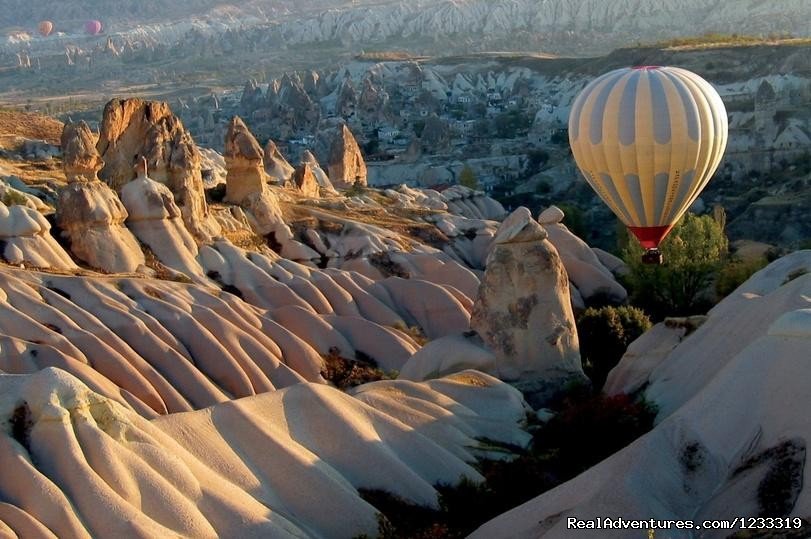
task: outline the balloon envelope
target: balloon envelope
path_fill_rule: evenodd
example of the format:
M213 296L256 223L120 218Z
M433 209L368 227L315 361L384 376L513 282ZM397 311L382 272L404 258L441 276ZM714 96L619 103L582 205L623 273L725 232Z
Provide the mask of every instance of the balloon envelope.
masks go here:
M54 26L52 22L47 20L39 22L38 29L39 33L43 36L47 36L51 34L53 30Z
M569 118L569 138L575 161L588 182L600 197L635 235L646 249L656 248L705 187L719 165L727 144L728 128L726 111L721 98L708 82L690 71L672 67L645 66L620 69L607 73L588 84L575 100Z
M102 29L102 23L97 20L90 20L85 23L85 32L91 35L96 35L100 33Z

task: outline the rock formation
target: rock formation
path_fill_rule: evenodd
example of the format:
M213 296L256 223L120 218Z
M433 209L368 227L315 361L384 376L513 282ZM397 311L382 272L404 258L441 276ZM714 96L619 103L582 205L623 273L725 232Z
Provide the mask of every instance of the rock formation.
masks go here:
M482 219L501 220L506 216L506 212L503 207L499 202L483 193L461 185L455 185L441 192L441 198L446 202L449 212L454 214L459 215L472 219ZM430 192L430 190L425 190L425 192Z
M689 325L690 320L669 319L650 330L659 333L660 338L654 341L645 334L634 344L620 363L609 375L606 391L610 393L630 393L645 386L646 396L660 406L660 417L666 417L700 392L745 349L767 335L774 333L771 328L783 316L794 311L811 308L809 289L811 282L811 250L796 252L779 259L755 274L709 312L706 321L699 325ZM768 357L778 357L776 350L768 352Z
M498 359L493 352L487 349L479 336L469 332L463 334L451 335L433 340L428 343L408 359L401 369L398 379L417 381L421 381L439 378L468 369L473 369L483 372L497 372L499 363Z
M293 174L294 169L284 157L278 149L274 141L269 139L264 151L264 162L265 170L269 176L270 180L278 184L283 184L290 179Z
M199 149L201 157L201 170L205 188L211 188L217 185L226 183L226 169L224 157L215 150L206 148Z
M97 148L106 163L100 173L101 178L117 191L136 176L132 168L137 157L146 156L152 179L164 184L169 188L181 210L186 227L199 240L206 240L219 233L214 221L210 219L204 193L199 152L190 135L166 103L136 99L114 99L105 106Z
M335 108L335 112L339 117L347 118L356 111L358 96L353 83L348 77L342 83L337 93Z
M261 107L264 100L263 92L256 80L252 79L247 81L244 87L240 104L243 110L252 111Z
M70 257L50 234L50 224L40 212L35 209L22 205L15 204L7 206L0 201L0 256L5 262L15 265L22 265L33 268L46 268L64 270L76 269L77 267Z
M183 273L186 277L201 282L205 280L204 271L196 260L198 248L193 238L184 225L181 212L175 203L171 191L163 184L153 181L148 176L144 157L137 169L137 178L125 184L121 191L121 199L128 213L126 224L139 240L152 251L159 261L168 268Z
M264 167L263 158L264 154L261 147L240 117L235 117L231 120L225 139L225 150L224 155L227 171L226 201L239 204L250 196L262 193L268 180Z
M619 284L610 270L600 260L599 256L582 240L570 232L562 222L565 216L563 212L555 206L545 209L537 218L547 232L550 242L554 245L558 252L571 282L586 303L593 298L598 298L602 301L607 300L614 303L623 303L628 297L626 290ZM586 305L578 305L581 309Z
M30 186L15 176L8 176L4 178L0 177L0 201L2 201L7 205L21 205L36 210L45 216L54 213L54 208L44 201L46 200L55 204L57 196L55 191L48 186L41 185L36 187ZM0 174L3 174L2 169L0 169Z
M294 172L292 178L292 182L296 189L304 196L314 198L319 197L320 192L320 188L310 165L306 163L302 163Z
M128 213L114 191L100 180L86 182L72 182L61 190L56 215L56 222L62 230L62 235L70 240L70 252L93 268L112 273L133 272L145 263L144 256L136 239L124 225Z
M272 236L272 243L279 245L282 256L296 260L308 260L320 258L319 254L305 245L293 239L293 233L284 220L277 196L267 183L268 177L264 167L263 151L253 135L241 119L235 116L231 121L225 140L225 158L227 171L226 186L226 201L238 204L248 211L248 217L255 232L262 236Z
M342 124L338 129L338 132L331 145L328 169L330 180L335 187L342 188L348 188L356 184L364 186L367 184L367 168L359 147L353 135L346 125Z
M303 154L301 163L309 166L315 178L318 183L319 187L330 193L334 193L335 191L334 187L328 175L321 167L314 155L309 150L305 150Z
M59 368L45 368L36 373L12 376L0 373L0 391L4 396L0 410L4 423L25 427L0 430L0 446L7 463L0 480L4 501L0 514L5 535L23 537L130 537L134 536L241 537L247 533L262 537L346 537L377 534L380 510L361 498L358 488L384 489L415 504L439 508L439 495L433 484L457 482L463 477L477 484L484 478L473 466L476 456L489 454L482 438L525 447L530 437L518 427L526 411L516 390L482 373L465 372L441 381L413 384L394 381L367 385L351 395L321 384L301 384L204 410L149 420L109 393L109 387L83 381Z
M389 100L389 96L382 83L374 81L369 77L363 80L361 91L357 103L358 108L362 111L365 116L371 119L382 120L385 116L386 110Z
M92 141L92 136L86 124L67 124L62 136L63 158L69 183L60 190L55 221L62 230L62 235L69 239L71 253L92 267L108 272L133 272L146 261L136 239L124 225L127 215L127 211L112 189L97 179L96 174L103 163Z
M90 128L83 120L78 123L66 123L61 136L62 162L68 183L76 181L91 181L98 180L98 173L105 164L96 149L96 140Z
M266 98L266 106L269 111L274 122L286 127L287 132L279 134L291 135L297 132L310 132L316 129L321 116L320 105L313 100L305 89L299 75L295 74L285 74L277 83L269 86Z
M534 220L526 208L522 207L515 211L502 223L494 240L494 246L487 260L487 267L473 310L471 325L497 357L498 377L516 384L529 394L531 404L538 404L561 390L566 383L574 381L586 382L580 362L578 340L569 295L568 280L565 269L555 248L547 239L546 231Z

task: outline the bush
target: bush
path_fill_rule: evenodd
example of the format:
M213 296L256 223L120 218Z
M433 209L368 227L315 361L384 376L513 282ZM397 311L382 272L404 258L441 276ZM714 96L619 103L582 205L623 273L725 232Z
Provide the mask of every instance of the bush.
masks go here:
M579 474L623 448L652 428L657 412L656 406L644 400L635 400L626 394L609 397L600 395L564 401L562 409L533 436L532 453L539 456L546 455L554 460L553 470L560 475L559 481L563 482Z
M596 391L602 388L609 372L619 361L630 343L651 328L652 324L648 316L640 308L625 306L617 307L607 306L599 309L589 308L578 318L577 325L581 355L585 372L592 381Z
M549 160L550 156L547 150L540 149L536 149L534 150L530 150L527 154L527 169L532 172L536 172L542 168Z
M718 274L715 285L716 293L719 299L726 297L735 290L755 273L766 266L768 262L765 257L752 260L741 260L735 259L722 266Z
M367 193L367 188L359 183L353 183L349 188L344 191L344 196L348 198L356 197L361 196Z
M321 372L322 376L340 390L346 390L365 383L391 378L393 377L379 369L376 361L361 352L357 352L356 361L343 357L338 349L334 347L329 349L329 354L323 356L324 363Z
M469 165L465 164L459 174L458 183L463 186L467 187L471 189L478 190L479 188L479 184L475 173Z
M656 320L660 320L667 316L683 316L705 313L712 304L710 285L720 269L728 251L728 241L719 223L709 215L697 216L688 213L673 229L660 247L664 258L664 265L645 265L641 260L644 250L637 241L629 241L623 252L623 257L629 267L629 273L624 280L630 292L631 303L640 306Z
M583 210L574 205L566 203L557 204L558 208L563 211L564 215L563 224L574 234L585 241L589 239L588 235L589 229L586 223L586 219Z
M547 194L551 192L552 188L551 184L547 180L543 180L538 183L536 189L536 193L542 195Z
M24 194L18 191L11 190L7 190L2 197L2 202L7 206L18 205L27 206L27 199Z
M485 522L569 480L629 444L652 428L657 409L644 401L636 401L625 395L607 398L583 393L576 393L562 401L556 415L543 425L537 425L529 451L510 447L517 456L511 460L480 459L476 465L485 480L481 485L465 479L454 485L435 485L440 494L439 510L417 505L384 491L359 489L360 495L381 511L379 537L389 539L445 539L466 537Z

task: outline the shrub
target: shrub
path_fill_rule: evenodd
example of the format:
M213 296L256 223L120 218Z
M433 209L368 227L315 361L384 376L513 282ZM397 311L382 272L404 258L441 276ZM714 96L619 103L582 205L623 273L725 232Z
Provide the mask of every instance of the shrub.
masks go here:
M630 240L623 252L623 256L630 269L625 279L632 303L641 307L658 321L669 315L681 316L704 313L712 304L708 291L713 279L720 269L728 249L727 239L719 223L710 216L697 216L688 213L675 227L660 246L664 259L664 265L646 265L640 260L644 251L638 242Z
M542 195L547 194L551 192L552 188L551 184L547 180L543 180L538 183L536 189L536 193Z
M365 195L368 189L359 183L353 183L349 188L344 191L344 196L348 198Z
M530 150L527 154L527 166L528 170L533 171L538 171L549 161L550 155L548 151L541 149Z
M532 454L554 456L555 464L553 468L561 477L561 482L570 479L623 448L652 428L657 411L655 406L644 400L635 400L627 395L618 395L610 397L596 395L591 397L564 401L562 409L533 436Z
M557 204L557 207L562 210L564 214L563 224L574 234L583 240L587 240L589 229L586 223L586 219L583 210L574 205L566 203Z
M379 537L389 539L445 539L465 537L485 522L567 481L627 445L652 428L656 409L645 401L636 401L624 395L609 398L576 392L562 402L557 414L545 424L536 426L530 450L513 449L516 458L509 460L479 459L477 466L485 481L480 484L464 479L454 485L435 485L440 494L439 510L416 505L384 491L359 489L360 495L381 511Z
M596 390L602 388L609 372L619 361L630 343L651 328L652 324L648 316L640 308L625 306L616 307L608 306L597 309L589 308L578 318L577 325L581 354L585 371L591 380Z
M344 390L366 383L391 378L388 374L379 369L376 362L368 356L359 352L355 361L342 356L337 348L332 347L327 355L323 356L324 362L321 373L323 377L339 389Z
M715 285L716 293L719 299L726 297L735 290L755 273L766 266L768 262L765 257L752 260L731 260L720 268Z
M479 184L475 173L469 165L465 164L459 174L458 183L463 186L467 187L471 189L478 190L479 188Z
M17 191L7 190L2 197L2 201L6 206L19 205L23 206L27 205L27 199L24 194Z

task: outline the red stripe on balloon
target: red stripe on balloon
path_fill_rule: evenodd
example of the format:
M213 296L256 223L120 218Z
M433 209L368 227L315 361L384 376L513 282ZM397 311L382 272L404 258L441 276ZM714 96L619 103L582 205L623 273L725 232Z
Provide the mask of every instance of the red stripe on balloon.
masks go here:
M643 248L648 249L657 248L662 241L670 231L674 225L666 225L668 226L646 227L628 227L631 232L636 236Z

